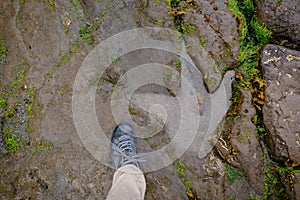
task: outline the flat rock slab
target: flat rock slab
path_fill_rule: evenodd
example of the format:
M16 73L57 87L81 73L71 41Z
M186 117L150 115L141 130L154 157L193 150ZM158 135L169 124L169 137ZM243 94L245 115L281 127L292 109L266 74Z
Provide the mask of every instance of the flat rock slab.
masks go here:
M296 162L300 162L300 82L300 52L295 51L274 45L267 45L263 50L261 63L262 67L265 72L264 76L266 81L265 93L266 97L265 105L263 109L263 115L265 124L268 131L269 132L266 139L267 144L270 151L270 155L274 160L283 162L289 160Z

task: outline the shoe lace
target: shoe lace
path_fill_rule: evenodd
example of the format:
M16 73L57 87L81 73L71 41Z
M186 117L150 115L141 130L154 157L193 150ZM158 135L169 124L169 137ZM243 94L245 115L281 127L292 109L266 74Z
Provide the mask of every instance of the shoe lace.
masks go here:
M138 168L139 166L139 162L145 162L146 160L142 158L142 155L134 154L133 155L134 150L133 148L131 139L128 137L121 138L123 137L120 138L121 142L120 140L118 147L117 145L114 145L111 147L122 155L121 166L123 166L127 164L136 164Z

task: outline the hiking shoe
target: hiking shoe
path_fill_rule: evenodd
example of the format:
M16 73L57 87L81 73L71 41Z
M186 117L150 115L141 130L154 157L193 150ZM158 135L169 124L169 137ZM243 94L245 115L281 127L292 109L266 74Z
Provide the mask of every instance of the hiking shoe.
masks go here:
M111 153L113 162L115 169L119 169L118 168L128 164L133 164L137 167L140 168L138 161L138 158L136 150L136 141L132 127L129 123L125 122L121 122L123 123L118 124L114 130L112 135L111 142Z

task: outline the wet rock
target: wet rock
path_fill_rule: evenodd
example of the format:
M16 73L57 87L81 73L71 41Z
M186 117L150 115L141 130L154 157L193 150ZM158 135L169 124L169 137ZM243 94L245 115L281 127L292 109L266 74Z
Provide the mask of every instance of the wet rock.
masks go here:
M257 197L255 189L250 185L247 179L247 177L243 176L238 176L234 182L231 184L227 179L229 178L226 178L225 187L224 185L225 191L225 199L251 199L251 197L255 196ZM231 175L226 175L229 176ZM241 192L242 191L244 192Z
M167 1L160 1L151 0L147 1L143 1L145 2L144 6L142 1L139 2L137 7L141 10L138 12L137 16L139 20L138 21L139 26L144 27L157 27L170 28L175 29L174 23L172 19L169 14L169 10L167 8Z
M187 9L185 10L186 14L183 18L183 26L187 26L188 35L194 39L197 43L191 43L191 41L186 40L188 52L197 66L204 74L206 84L208 87L209 92L214 92L222 81L222 72L228 68L232 68L236 65L239 51L239 35L237 27L236 17L228 10L227 3L225 0L219 1L204 1L196 0L191 3L186 3ZM196 27L195 30L188 27Z
M184 23L187 27L196 26L197 30L189 35L196 41L192 41L186 38L189 48L189 52L193 60L205 76L205 81L210 92L215 91L221 82L222 78L222 72L227 69L232 67L236 64L239 50L239 44L238 40L239 36L236 25L236 19L227 8L226 1L218 2L198 1L194 1L192 6L187 4L189 12L186 11L186 15L184 18ZM171 15L171 11L165 1L134 1L130 0L126 1L110 1L98 2L91 0L86 0L81 4L88 23L98 18L99 22L99 26L93 34L93 39L99 43L108 37L125 30L140 27L160 27L176 29ZM210 20L207 22L207 16L210 16Z
M216 145L215 148L221 157L226 160L234 166L240 169L245 175L249 181L249 183L254 191L255 195L262 196L264 192L264 184L263 186L264 178L264 154L261 147L259 142L256 136L256 126L252 123L251 119L256 113L255 108L252 106L251 101L252 97L250 91L241 90L241 94L243 99L239 112L239 116L232 121L226 123L231 124L229 130L230 130L227 136L223 136Z
M294 195L296 198L296 200L300 200L300 173L295 173L294 178L294 185L293 192L294 190Z
M251 99L252 97L250 91L246 91L242 90L242 94L244 98L241 107L240 114L240 118L234 120L234 124L231 131L231 137L230 142L236 154L235 156L239 163L239 167L246 175L249 179L250 184L257 194L262 195L264 192L264 187L263 183L264 179L264 159L262 150L258 140L256 136L256 126L251 122L251 118L256 114L255 108L251 105Z
M194 155L190 153L185 153L181 160L187 167L186 173L186 177L191 179L192 186L193 192L194 190L195 195L199 197L199 199L221 199L222 194L223 190L223 186L225 179L224 177L225 173L224 174L225 169L223 164L220 159L213 154L209 154L205 159L199 159Z
M110 0L102 1L86 0L82 2L82 7L87 21L91 21L94 19L99 19L99 26L93 35L95 40L98 42L100 42L109 37L113 35L121 32L127 30L140 27L174 27L173 21L168 14L167 6L165 1L161 1L149 0L145 1L139 0L140 1L129 0L121 1L117 0L109 1Z
M268 146L270 155L273 160L283 162L288 160L296 162L300 162L300 106L300 67L300 54L299 52L284 48L280 46L272 45L267 45L263 50L261 63L262 67L265 72L264 76L266 81L265 96L266 96L265 105L263 108L263 115L265 124L269 134L266 137L266 143Z
M254 0L258 8L258 15L261 20L265 23L267 27L273 31L278 38L283 39L288 39L300 45L300 9L298 0L284 0L280 1L266 0L262 1L258 0Z
M11 199L16 187L12 183L17 183L17 195L24 199L105 199L111 185L113 177L113 171L91 156L83 146L76 132L73 121L71 103L72 97L70 92L62 99L60 94L62 83L72 85L81 62L93 46L107 38L122 31L137 27L151 26L168 27L174 27L173 21L169 15L165 1L148 0L150 1L117 0L109 1L82 0L84 1L56 1L54 10L46 3L32 3L25 1L24 5L16 1L10 1L4 2L5 13L0 16L3 22L0 27L5 27L5 34L14 46L9 46L10 54L9 63L6 67L17 66L24 59L29 62L28 76L25 80L37 89L38 102L41 106L41 112L36 112L35 118L31 121L33 128L30 138L34 140L44 139L54 144L54 149L34 155L27 153L20 155L13 155L1 159L0 166L6 176L0 177L0 182L8 192L0 195L0 199ZM212 64L209 72L215 74L217 80L221 79L220 70L226 67L232 67L236 61L238 49L238 35L235 18L228 10L224 1L211 3L196 1L200 10L191 8L192 13L187 13L185 21L192 24L197 25L198 31L192 37L196 38L205 37L205 47L209 51L205 53L208 64ZM226 181L224 165L220 159L213 154L203 159L199 159L194 152L189 152L183 156L182 161L187 165L186 176L191 178L193 191L202 199L228 199L234 196L238 199L249 199L250 193L241 191L253 191L245 178L236 179L231 185L224 185ZM184 183L180 181L172 165L156 172L145 174L149 184L146 199L187 199ZM110 137L115 124L110 109L111 103L109 98L97 95L96 107L99 121L105 133ZM168 54L157 52L151 55L145 50L146 54L131 53L136 59L126 65L127 69L134 64L142 64L146 62L163 60L167 64L173 63L175 59ZM89 45L77 35L82 25L90 26L95 19L99 20L95 32L91 33L94 44ZM59 61L65 54L69 59L65 64L58 67L51 78L44 77ZM82 44L75 56L68 53L71 47L69 42L78 40ZM118 78L124 72L115 70L115 74L110 72L111 78ZM149 151L157 148L157 143L148 144ZM23 114L24 108L18 107L21 122ZM31 169L38 169L37 175L29 175ZM203 63L196 59L197 54L190 54L196 63ZM213 91L217 83L209 88ZM142 145L142 150L146 150L146 145ZM213 80L207 77L207 83ZM106 89L111 90L111 84ZM10 52L17 52L13 56ZM161 143L166 142L161 139Z
M21 33L22 40L25 44L29 46L27 58L32 66L34 65L41 70L51 67L58 62L61 56L68 51L68 39L64 30L63 25L59 17L56 12L51 10L51 8L48 4L40 2L33 3L23 3L18 11L18 15L16 21L18 24L17 28Z
M173 166L169 166L167 167L162 169L158 171L147 174L145 176L147 184L147 190L145 195L145 199L147 200L158 199L168 199L181 200L183 199L188 200L187 196L185 192L185 187L178 176L176 171Z
M299 176L296 172L294 176L294 174L289 172L289 173L284 174L284 175L279 177L280 183L282 188L284 188L284 193L282 194L282 198L285 199L294 200L298 200L296 199L300 197L297 196L297 190L299 186L299 182L297 182L297 180L299 177L296 176Z
M237 172L229 174L223 161L212 152L206 156L206 158L200 159L195 156L195 154L187 153L180 159L186 166L185 175L186 175L186 179L190 179L191 184L191 188L195 195L199 199L208 199L206 200L215 199L228 199L232 198L237 199L249 199L252 194L255 194L255 190L253 190L248 181L246 177L234 174Z

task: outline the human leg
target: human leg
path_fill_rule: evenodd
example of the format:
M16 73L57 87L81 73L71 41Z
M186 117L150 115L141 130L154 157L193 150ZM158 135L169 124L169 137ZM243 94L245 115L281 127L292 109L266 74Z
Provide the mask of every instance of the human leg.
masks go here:
M130 124L125 122L118 124L113 132L111 143L111 150L112 158L114 166L117 170L114 175L112 187L107 197L108 200L122 199L123 200L140 200L144 199L145 189L146 191L146 185L145 178L142 171L139 168L139 163L140 159L136 152L136 142L133 130Z
M143 200L146 188L146 184L144 176L142 172L139 168L134 165L130 164L121 167L115 172L113 180L113 183L109 193L107 197L107 200Z

